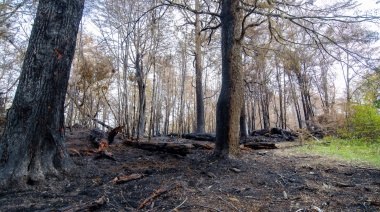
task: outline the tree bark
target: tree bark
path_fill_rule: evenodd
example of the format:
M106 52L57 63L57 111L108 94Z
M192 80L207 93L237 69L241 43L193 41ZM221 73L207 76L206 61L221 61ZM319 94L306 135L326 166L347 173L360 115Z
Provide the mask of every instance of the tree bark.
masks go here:
M203 76L202 63L201 39L200 32L201 34L201 29L199 17L199 14L196 14L195 27L195 58L196 80L196 96L197 126L197 130L195 130L199 133L205 133L205 124L204 99L202 81ZM200 10L199 0L195 0L195 4L196 10Z
M28 183L32 185L45 179L47 175L59 175L63 172L69 171L73 164L67 152L64 136L64 109L65 95L70 73L70 69L74 54L79 23L81 19L85 0L40 0L28 47L23 64L19 83L12 106L10 110L4 134L0 143L0 187L11 186L24 186Z
M144 135L145 131L145 124L146 104L146 95L145 91L146 87L145 82L145 75L143 71L142 60L140 53L138 53L137 52L135 65L136 69L136 76L138 85L139 99L139 109L138 118L137 139Z
M221 22L221 27L222 69L222 86L220 95L217 103L216 120L216 146L213 155L218 158L234 157L238 157L241 152L239 146L239 122L243 99L243 87L242 64L242 47L240 39L241 31L240 13L238 9L239 0L227 0L222 1Z
M247 129L246 117L245 104L245 100L243 96L243 100L240 116L240 137L245 138L248 136Z

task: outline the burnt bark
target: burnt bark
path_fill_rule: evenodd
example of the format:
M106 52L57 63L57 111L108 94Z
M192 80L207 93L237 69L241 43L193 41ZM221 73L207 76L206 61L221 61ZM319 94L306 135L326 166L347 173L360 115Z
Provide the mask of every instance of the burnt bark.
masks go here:
M241 30L240 13L238 8L239 0L227 0L222 1L221 22L221 29L222 69L222 86L220 95L217 103L216 120L216 145L213 156L217 158L236 157L240 155L239 140L239 122L243 99L243 87L242 64L242 47L240 38L241 34Z
M246 138L248 134L247 131L246 115L245 106L245 100L243 97L243 102L240 115L240 137L242 138Z
M146 104L146 91L145 93L146 88L145 79L145 75L143 71L142 59L140 53L137 53L136 58L135 66L136 70L136 77L138 86L139 98L139 105L138 122L137 135L137 139L144 135L145 131L145 124Z
M154 142L132 141L126 140L125 143L126 145L141 149L147 150L150 151L158 151L170 153L172 154L185 155L189 154L191 149L195 147L191 144L176 143L168 142Z
M205 133L205 124L204 103L203 87L202 82L203 72L202 65L202 61L201 56L202 58L201 41L202 43L200 34L201 30L200 22L199 18L199 14L196 14L195 27L195 58L196 80L196 99L197 123L197 127L196 131L199 133ZM200 9L199 0L196 0L195 3L196 9L198 10Z
M23 186L43 181L47 175L57 176L70 170L73 164L67 152L64 136L64 105L71 65L74 54L79 23L81 19L85 0L40 0L21 72L19 83L8 118L3 136L0 143L0 187L11 186Z

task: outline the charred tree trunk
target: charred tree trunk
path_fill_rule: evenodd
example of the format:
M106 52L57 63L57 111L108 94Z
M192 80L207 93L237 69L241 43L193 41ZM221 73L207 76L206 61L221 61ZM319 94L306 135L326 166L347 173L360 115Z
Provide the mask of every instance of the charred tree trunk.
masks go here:
M201 56L202 58L201 51L201 37L200 35L201 29L199 17L199 14L196 14L195 27L195 58L196 80L196 100L197 122L197 130L195 130L199 133L205 133L205 124L204 103L202 81L203 73ZM195 0L195 5L197 10L201 9L200 8L199 4L199 0Z
M182 68L181 66L182 71L181 76L181 83L179 109L179 115L178 128L178 132L180 136L184 133L184 123L185 125L184 116L184 105L185 89L185 85L187 69L187 64L186 66L187 60L187 54L186 56L187 48L187 36L186 34L184 38L185 40L181 52L181 62Z
M146 87L145 82L145 75L144 77L141 55L137 52L136 59L136 65L135 63L136 70L136 74L138 87L139 99L138 123L137 134L137 139L139 139L139 137L144 135L145 129L145 124L146 104L146 98L145 91Z
M217 105L216 120L216 145L213 156L220 158L231 157L236 157L240 155L239 140L239 120L243 99L242 54L242 46L240 38L241 34L241 30L240 13L238 8L239 0L227 0L222 1L221 22L221 33L222 63L222 86Z
M245 104L245 100L243 96L243 102L240 115L240 137L245 138L246 138L248 134L247 135L247 130L246 115Z
M75 51L76 37L84 5L84 0L69 0L65 1L59 0L54 1L40 0L27 51L25 57L18 86L12 107L10 110L4 134L0 143L0 186L23 186L44 180L46 175L59 175L63 172L68 172L73 165L66 149L64 134L64 105L71 65Z

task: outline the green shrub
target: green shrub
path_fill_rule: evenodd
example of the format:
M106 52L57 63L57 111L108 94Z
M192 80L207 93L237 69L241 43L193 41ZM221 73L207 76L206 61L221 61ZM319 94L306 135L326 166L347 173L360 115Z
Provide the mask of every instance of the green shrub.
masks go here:
M378 109L370 105L355 105L351 107L350 115L347 120L346 126L343 132L344 137L348 137L362 139L365 141L373 142L376 141L380 142L380 117Z

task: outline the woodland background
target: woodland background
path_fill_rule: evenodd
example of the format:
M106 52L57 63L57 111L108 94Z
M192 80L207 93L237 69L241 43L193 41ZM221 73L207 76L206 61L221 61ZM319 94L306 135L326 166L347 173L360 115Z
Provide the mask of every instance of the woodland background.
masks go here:
M153 136L172 133L215 132L215 110L221 86L221 60L220 33L217 29L218 22L215 18L201 14L197 15L177 7L157 6L152 11L152 5L158 5L158 1L100 0L95 2L87 1L77 40L76 56L73 62L65 106L65 126L83 128L103 127L97 121L113 126L125 125L124 134L128 137ZM351 23L342 21L324 25L324 18L319 19L321 26L312 37L305 28L285 21L275 15L264 20L252 15L250 22L258 23L256 27L247 30L243 43L244 93L245 98L243 120L246 134L258 129L267 129L275 127L291 130L301 129L322 130L327 134L335 134L375 138L379 135L380 81L378 34L379 25L374 21ZM7 109L11 106L36 9L37 1L3 1L0 8L0 58L0 127L5 124ZM348 2L340 5L339 14L354 15L367 4L380 6L373 1ZM319 16L334 14L331 5L339 5L339 0L328 4L313 2L300 2L299 8L289 6L293 13L309 4L320 4L320 11L309 11ZM187 3L204 10L215 8L216 2L195 0ZM203 110L204 127L196 125L201 115ZM378 10L371 7L367 14L377 14ZM204 103L203 109L197 108L199 98Z

